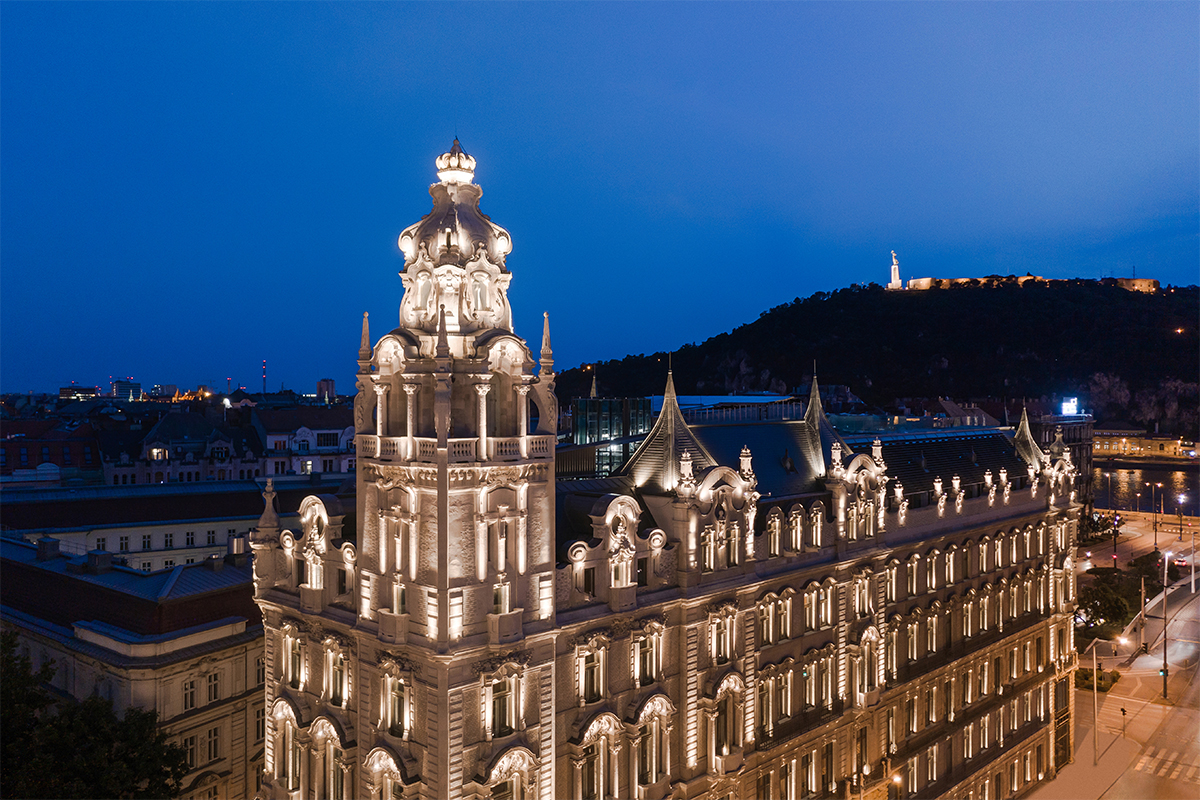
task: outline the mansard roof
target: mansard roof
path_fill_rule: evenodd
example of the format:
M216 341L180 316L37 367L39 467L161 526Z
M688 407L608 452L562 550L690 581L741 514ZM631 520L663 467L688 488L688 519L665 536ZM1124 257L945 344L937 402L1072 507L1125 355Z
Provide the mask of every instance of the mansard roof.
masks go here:
M959 475L963 485L983 484L985 471L990 470L995 481L999 481L1001 468L1006 469L1011 480L1026 475L1027 465L1007 435L998 429L977 429L972 429L886 434L880 434L881 454L886 466L886 473L891 479L888 485L889 492L898 482L903 484L905 494L932 491L935 479L941 477L945 491L949 491L952 478ZM849 438L867 452L876 434L867 433Z
M255 415L265 431L269 433L293 432L303 427L316 431L326 431L335 430L340 432L353 425L353 408L347 406L296 406L291 408L269 409L255 409Z
M643 442L630 458L614 475L631 477L637 486L650 485L669 491L674 489L679 479L679 462L684 452L690 452L695 473L718 464L686 423L679 408L672 373L668 371L663 406L653 427ZM730 464L738 464L736 456Z

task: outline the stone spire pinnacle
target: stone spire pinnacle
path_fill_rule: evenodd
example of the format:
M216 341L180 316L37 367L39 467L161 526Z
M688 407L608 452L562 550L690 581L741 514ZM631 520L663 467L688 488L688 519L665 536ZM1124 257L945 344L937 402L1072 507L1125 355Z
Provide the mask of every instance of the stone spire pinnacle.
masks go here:
M819 393L819 388L816 374L814 373L810 394L809 403L805 413L805 420L814 430L818 430L821 421L824 415Z
M541 372L549 374L553 374L553 354L552 352L548 311L544 313L544 323L540 356Z
M359 355L359 360L365 360L371 358L371 350L368 319L369 314L365 311L363 316Z
M437 334L437 342L435 356L440 359L449 358L450 356L446 323L446 313L444 305L439 307L439 318Z
M597 383L596 372L594 368L593 370L592 379L589 397L593 399L597 398L598 394L597 389Z

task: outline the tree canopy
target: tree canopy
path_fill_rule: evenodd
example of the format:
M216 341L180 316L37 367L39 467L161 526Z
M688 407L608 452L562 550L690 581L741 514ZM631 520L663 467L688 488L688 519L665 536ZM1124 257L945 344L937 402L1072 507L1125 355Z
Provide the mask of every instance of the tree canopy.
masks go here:
M35 672L28 656L19 652L16 631L5 631L0 637L0 729L2 753L0 768L0 795L8 798L176 798L188 769L184 749L170 743L157 726L157 712L131 707L119 718L109 700L94 696L81 701L55 696L46 688L56 673L52 661Z

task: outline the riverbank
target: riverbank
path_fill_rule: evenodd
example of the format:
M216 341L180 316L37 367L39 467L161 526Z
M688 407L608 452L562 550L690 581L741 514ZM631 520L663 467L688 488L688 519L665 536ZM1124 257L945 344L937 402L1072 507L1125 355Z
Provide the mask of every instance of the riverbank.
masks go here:
M1143 458L1128 456L1130 457L1093 458L1093 467L1099 469L1152 469L1181 470L1189 472L1200 472L1200 459L1180 458Z

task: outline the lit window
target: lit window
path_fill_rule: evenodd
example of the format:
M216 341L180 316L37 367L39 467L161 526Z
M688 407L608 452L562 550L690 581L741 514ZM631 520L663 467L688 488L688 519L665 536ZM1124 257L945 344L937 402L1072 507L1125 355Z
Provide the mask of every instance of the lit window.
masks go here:
M340 707L345 705L347 697L347 667L345 654L333 651L327 652L326 661L327 687L327 695L331 704Z
M662 631L648 631L643 636L633 639L633 661L636 670L637 682L638 686L647 686L657 681L661 673Z
M302 682L302 661L301 642L297 635L292 634L284 636L284 651L286 659L284 673L284 679L288 686L294 689L299 689Z
M386 676L384 681L385 693L385 727L390 735L406 739L408 733L410 712L409 689L404 680L396 676Z
M580 695L583 703L591 703L600 700L602 696L603 670L603 650L595 648L581 653L579 668L580 672Z

